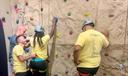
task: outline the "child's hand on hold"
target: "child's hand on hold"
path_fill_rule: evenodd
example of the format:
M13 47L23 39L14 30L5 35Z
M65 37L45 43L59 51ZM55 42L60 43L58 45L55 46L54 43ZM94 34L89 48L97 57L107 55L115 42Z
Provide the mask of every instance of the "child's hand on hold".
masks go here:
M57 21L58 23L58 18L56 17L54 17L52 21L53 25L56 25Z

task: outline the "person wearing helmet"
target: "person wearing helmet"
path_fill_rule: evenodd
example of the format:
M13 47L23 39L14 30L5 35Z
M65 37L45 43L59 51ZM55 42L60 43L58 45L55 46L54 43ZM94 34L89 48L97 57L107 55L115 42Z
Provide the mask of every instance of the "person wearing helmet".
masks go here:
M109 41L108 41L107 37L106 37L101 33L100 32L95 30L94 28L95 24L94 23L91 19L87 19L87 21L86 19L82 27L83 32L80 33L76 42L74 46L74 62L77 66L77 70L78 70L80 76L94 76L96 73L100 65L101 57L100 53L103 47L107 47L109 45Z
M40 25L36 25L35 28L35 32L34 36L30 38L30 44L32 48L32 53L36 55L37 56L30 61L30 66L33 70L33 76L46 76L46 73L48 65L47 58L48 60L48 47L47 49L48 45L49 40L53 37L55 31L57 20L58 19L54 18L52 24L52 28L50 33L46 35L45 35L44 31L45 32L43 27Z

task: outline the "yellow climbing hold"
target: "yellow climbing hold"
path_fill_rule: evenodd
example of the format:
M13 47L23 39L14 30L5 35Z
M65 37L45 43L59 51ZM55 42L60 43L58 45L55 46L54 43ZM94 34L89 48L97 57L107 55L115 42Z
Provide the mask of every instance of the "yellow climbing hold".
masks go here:
M57 38L60 38L61 37L61 33L59 32L57 32L56 35Z
M83 15L86 17L91 16L91 13L87 12Z

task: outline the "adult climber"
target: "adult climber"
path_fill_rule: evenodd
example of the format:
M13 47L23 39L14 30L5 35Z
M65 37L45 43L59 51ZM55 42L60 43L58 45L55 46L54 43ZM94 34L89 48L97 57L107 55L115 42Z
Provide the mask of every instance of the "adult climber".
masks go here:
M103 47L108 47L109 43L108 38L107 40L108 36L106 36L98 31L94 29L95 24L94 24L93 20L89 19L86 19L82 27L83 32L80 33L76 42L74 46L74 62L77 66L77 69L79 73L79 76L94 76L98 70L98 69L100 65L101 57L100 53Z
M14 47L17 43L16 42L16 37L21 35L25 35L26 31L27 31L27 27L24 25L19 25L16 30L15 34L9 37L8 37L10 44L9 58L9 71L11 74L9 75L14 76L13 69L12 70L13 66L13 62L12 51Z
M14 46L12 54L13 58L13 69L15 76L32 76L31 71L30 71L28 67L27 69L26 61L30 59L35 57L35 54L29 54L29 55L25 53L24 46L25 48L26 42L26 37L24 35L20 35L16 37L17 44Z

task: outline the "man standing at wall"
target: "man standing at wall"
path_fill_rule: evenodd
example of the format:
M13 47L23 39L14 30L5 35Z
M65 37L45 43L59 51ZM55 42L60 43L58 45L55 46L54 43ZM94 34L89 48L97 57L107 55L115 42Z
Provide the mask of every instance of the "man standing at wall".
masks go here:
M79 34L79 36L75 44L74 49L74 62L77 66L77 70L78 70L80 76L94 76L96 73L100 65L101 57L100 53L103 47L107 47L109 45L109 41L108 41L107 37L106 37L101 33L95 30L94 27L95 26L93 21L89 19L87 20L85 20L85 21L82 28L83 32Z
M35 57L35 55L34 54L30 55L27 56L25 53L24 48L26 44L26 41L25 36L21 35L16 37L17 44L13 49L13 68L15 75L16 76L31 76L29 75L30 73L30 72L28 68L27 67L26 62L27 60Z
M12 51L14 47L17 43L16 42L16 37L21 35L25 35L25 34L27 30L27 29L26 25L19 25L16 30L16 33L13 35L9 37L8 37L10 44L9 49L10 47L9 56L9 76L15 76L14 72L13 74L13 68L12 70L13 66L13 62Z

